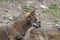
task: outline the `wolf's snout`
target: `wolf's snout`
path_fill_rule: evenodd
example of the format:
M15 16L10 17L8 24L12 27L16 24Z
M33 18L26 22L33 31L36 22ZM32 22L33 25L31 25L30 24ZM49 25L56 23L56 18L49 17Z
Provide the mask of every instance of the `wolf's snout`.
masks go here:
M36 23L33 23L33 27L37 28L41 27L41 22L40 21Z

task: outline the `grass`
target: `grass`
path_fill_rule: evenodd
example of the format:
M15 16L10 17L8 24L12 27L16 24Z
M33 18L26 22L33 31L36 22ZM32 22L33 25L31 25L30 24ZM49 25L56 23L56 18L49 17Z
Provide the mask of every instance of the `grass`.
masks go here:
M50 11L51 11L53 16L56 16L57 15L56 11L57 13L58 8L56 4L51 4L49 7Z
M26 5L23 5L22 8L24 12L28 12L32 9Z
M49 7L50 11L54 13L56 12L58 8L56 4L51 4Z

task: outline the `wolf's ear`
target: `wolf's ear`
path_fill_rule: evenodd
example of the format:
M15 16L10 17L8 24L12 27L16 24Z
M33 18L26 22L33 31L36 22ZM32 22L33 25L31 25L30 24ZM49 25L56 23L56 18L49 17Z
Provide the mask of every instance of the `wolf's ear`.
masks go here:
M30 18L31 16L35 15L35 10L33 10L25 14L25 18L26 17Z

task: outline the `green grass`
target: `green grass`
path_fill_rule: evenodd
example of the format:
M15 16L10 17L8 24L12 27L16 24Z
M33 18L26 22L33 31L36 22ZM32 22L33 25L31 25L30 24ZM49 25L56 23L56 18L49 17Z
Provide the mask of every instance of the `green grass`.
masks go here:
M32 9L26 5L23 5L22 8L24 12L28 12Z
M56 12L58 8L56 4L51 4L49 7L50 11L54 13Z
M51 11L53 16L56 16L57 15L56 11L57 13L58 8L56 4L51 4L49 7L50 11Z
M56 18L60 19L60 11L59 13L60 10L57 5L58 4L51 4L49 7L51 14L52 15Z

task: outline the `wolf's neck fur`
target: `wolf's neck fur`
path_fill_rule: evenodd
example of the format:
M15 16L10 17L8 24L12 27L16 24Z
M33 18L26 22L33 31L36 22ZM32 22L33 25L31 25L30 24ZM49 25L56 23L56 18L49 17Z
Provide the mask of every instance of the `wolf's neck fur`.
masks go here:
M23 29L27 30L28 29L32 26L30 22L29 20L28 22L28 18L24 17L23 19L22 17L21 23L23 24L21 24L23 28Z
M13 26L18 29L21 30L22 28L25 32L26 31L31 27L31 24L28 20L28 18L24 17L23 18L15 20L13 24L15 24Z

